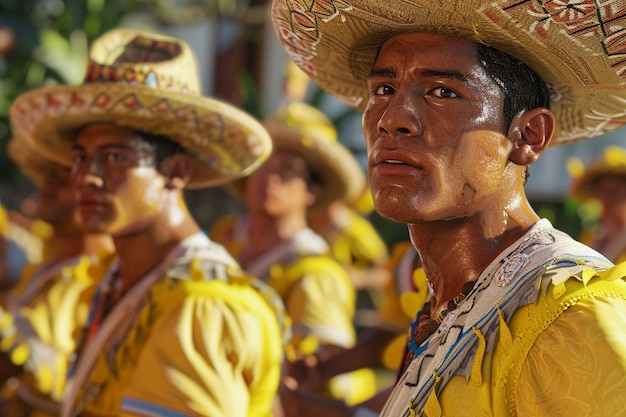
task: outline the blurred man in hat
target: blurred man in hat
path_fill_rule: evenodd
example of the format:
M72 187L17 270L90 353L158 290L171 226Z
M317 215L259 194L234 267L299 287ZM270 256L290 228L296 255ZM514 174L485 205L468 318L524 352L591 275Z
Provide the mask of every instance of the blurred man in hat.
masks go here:
M207 239L191 216L183 200L184 187L204 187L223 183L254 170L271 152L271 141L263 127L250 116L225 103L200 96L196 60L187 44L173 38L118 28L99 37L92 46L84 84L77 86L54 86L25 93L13 103L10 114L15 133L31 139L44 154L71 165L75 194L83 222L89 230L110 233L119 257L94 294L75 360L69 367L68 387L62 397L60 416L99 415L269 416L278 383L282 359L282 305L276 294L260 282L244 273L222 246Z
M25 138L13 137L7 147L7 154L18 167L37 187L37 191L32 198L35 218L46 223L52 231L44 241L44 260L26 266L16 284L3 295L1 311L2 319L0 348L3 353L3 366L0 378L3 382L14 375L20 377L5 384L0 403L0 415L46 415L47 405L56 401L64 388L64 377L50 381L48 373L64 373L76 347L75 330L83 325L85 311L88 307L99 280L115 255L111 236L100 232L86 234L81 221L70 177L70 168L43 158ZM57 285L57 294L53 295L49 289ZM28 344L36 339L46 342ZM87 274L87 269L91 269L92 277Z
M247 211L245 216L239 217L227 228L225 221L219 221L211 235L224 244L248 272L264 280L281 295L293 325L293 336L290 346L294 353L290 359L306 355L327 356L354 345L356 337L353 323L355 308L355 290L345 269L331 254L329 246L324 239L309 227L307 216L312 207L322 207L340 198L355 199L363 188L365 179L356 160L345 147L337 141L335 128L324 114L312 106L299 102L291 102L263 123L273 139L274 152L259 169L243 180L235 183L234 191L244 196ZM375 387L372 370L364 370L354 374L339 375L317 393L354 403L373 395Z
M552 416L562 414L604 416L625 415L626 401L621 394L626 388L626 266L613 264L601 254L557 230L533 211L523 190L528 168L550 146L590 138L626 123L621 35L626 28L626 14L618 3L556 3L467 1L427 2L349 0L320 2L308 7L296 0L273 0L272 15L277 34L293 60L320 86L363 112L363 128L368 151L368 176L377 212L388 218L408 224L410 237L419 254L433 295L414 321L401 373L381 415L386 416Z
M407 338L407 330L411 325L411 321L429 298L428 284L417 253L409 241L401 241L393 246L390 258L385 267L388 272L389 278L383 287L384 291L380 307L377 311L378 319L376 325L361 333L358 343L351 348L323 358L307 356L291 365L293 371L285 379L286 385L297 386L297 390L283 392L283 403L296 404L297 412L289 409L287 414L303 417L320 415L329 416L353 416L355 406L361 415L375 415L374 410L380 410L390 392L390 375L395 375L402 361ZM336 375L363 368L379 368L377 393L356 406L337 400L324 399L309 394L311 387L319 386Z
M572 197L583 205L596 204L599 212L596 221L593 226L587 228L581 233L580 240L597 250L615 263L626 261L626 149L616 146L609 146L604 151L602 156L590 162L581 174L573 180L571 193Z
M326 204L315 204L307 212L308 223L312 230L324 238L328 243L331 253L346 269L354 286L357 290L357 304L368 297L375 298L387 278L384 265L388 257L387 247L375 228L364 216L373 211L373 204L363 169L356 169L355 156L342 152L343 160L351 170L351 181L353 185L350 192L339 196ZM290 59L286 65L283 90L285 103L304 101L310 81L306 74ZM339 141L338 133L335 128L327 134L333 141ZM365 187L358 194L354 191L360 183ZM326 118L324 114L320 114L320 118ZM331 120L324 122L331 125ZM319 110L311 109L317 114Z

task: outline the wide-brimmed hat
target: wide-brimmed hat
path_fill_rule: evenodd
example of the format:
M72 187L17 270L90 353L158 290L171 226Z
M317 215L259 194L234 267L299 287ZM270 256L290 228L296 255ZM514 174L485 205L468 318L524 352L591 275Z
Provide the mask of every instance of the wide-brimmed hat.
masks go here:
M612 145L605 148L601 156L589 162L587 166L580 172L570 172L573 177L571 189L571 197L580 201L585 201L592 198L594 184L601 176L609 175L622 176L626 181L626 149Z
M32 144L33 143L21 137L13 136L8 142L6 146L6 154L17 167L37 188L41 188L47 179L54 175L60 165L42 156Z
M472 41L486 44L503 51L526 63L541 76L551 90L551 109L558 120L553 145L588 139L626 124L626 10L621 2L608 0L604 2L559 2L463 0L449 0L438 2L427 0L315 0L307 3L296 0L272 0L272 19L276 32L291 59L323 89L356 109L363 110L368 100L366 77L371 69L380 46L388 39L398 34L416 32L429 32L453 35Z
M271 141L266 131L256 119L234 106L222 101L201 96L197 63L193 52L185 42L170 37L127 29L114 29L99 37L91 46L85 79L82 85L60 85L41 88L24 93L15 100L10 110L13 134L31 140L44 155L64 165L71 165L71 146L77 130L86 125L99 122L112 123L155 135L162 135L183 146L194 158L193 172L189 186L196 188L221 184L249 173L260 165L271 152Z
M350 204L354 204L364 191L366 187L366 181L365 174L354 155L342 144L338 141L336 128L330 119L322 112L311 105L301 102L291 102L278 110L275 114L263 121L263 125L269 133L273 142L274 150L286 151L297 155L303 159L320 180L322 186L321 192L312 208L322 207L334 201L341 199ZM240 199L244 195L246 178L233 182L232 190Z

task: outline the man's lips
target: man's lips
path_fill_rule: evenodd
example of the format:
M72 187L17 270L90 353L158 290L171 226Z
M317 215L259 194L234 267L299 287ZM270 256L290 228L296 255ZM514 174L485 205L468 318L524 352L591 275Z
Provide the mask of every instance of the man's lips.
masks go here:
M80 207L81 211L87 211L99 209L103 208L105 205L105 201L101 199L93 198L81 198L78 202L78 206Z
M412 175L416 172L416 168L403 162L394 160L387 160L379 163L372 167L373 172L378 175L393 176L403 176Z
M420 163L412 158L404 152L383 150L372 154L370 168L379 174L386 175L410 175L414 174L416 169L421 169Z

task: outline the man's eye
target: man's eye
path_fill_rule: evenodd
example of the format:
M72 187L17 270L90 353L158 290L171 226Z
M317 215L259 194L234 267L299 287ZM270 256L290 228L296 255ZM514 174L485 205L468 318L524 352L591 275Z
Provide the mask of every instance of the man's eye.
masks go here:
M443 98L455 98L459 96L452 90L448 88L444 87L439 87L432 90L432 94L438 97Z
M111 162L123 162L126 160L125 156L121 153L116 153L112 152L114 153L107 153L105 156L106 161Z
M73 155L72 156L72 160L73 164L79 164L85 161L85 159L84 155L80 154L75 154Z
M374 91L374 95L384 95L393 94L394 92L393 86L392 88L391 86L384 84L386 85L381 85L377 87L376 88Z

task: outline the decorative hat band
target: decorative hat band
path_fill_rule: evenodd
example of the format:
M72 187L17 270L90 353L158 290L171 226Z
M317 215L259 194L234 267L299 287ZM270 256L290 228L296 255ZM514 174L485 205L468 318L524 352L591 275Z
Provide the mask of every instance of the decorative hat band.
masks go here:
M44 156L60 164L72 166L72 145L78 128L93 123L112 123L156 135L163 136L187 149L193 161L193 173L188 187L197 188L219 185L250 173L271 154L272 142L266 129L252 116L227 102L202 96L197 63L192 50L186 42L167 36L122 28L109 31L94 41L90 49L87 71L82 85L58 85L40 88L22 94L11 104L10 115L13 134L30 140Z
M167 63L181 56L182 52L181 46L175 43L159 40L149 39L141 36L137 36L124 45L118 45L112 50L107 53L105 59L96 61L90 56L84 80L84 84L108 82L143 86L198 96L200 93L195 86L190 86L186 79L177 74L172 74L167 71L159 71L160 63ZM121 52L120 56L113 56L117 52Z

